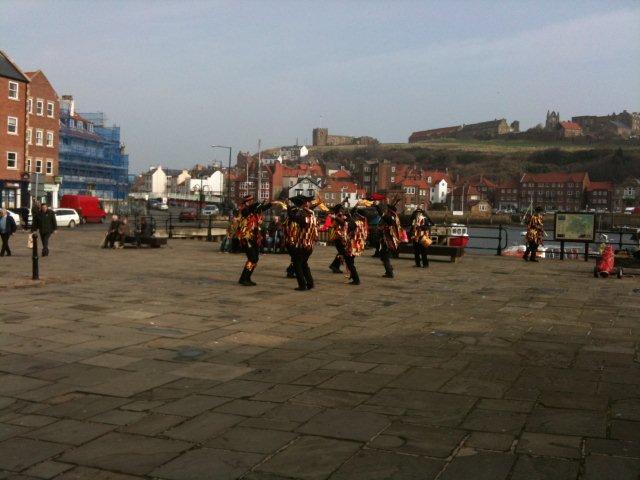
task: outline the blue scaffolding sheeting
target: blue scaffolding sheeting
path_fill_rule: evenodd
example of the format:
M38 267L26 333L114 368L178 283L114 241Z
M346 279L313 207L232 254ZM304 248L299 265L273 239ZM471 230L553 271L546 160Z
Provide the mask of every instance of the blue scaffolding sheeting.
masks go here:
M108 126L103 112L75 114L61 107L59 155L59 170L62 177L61 194L91 194L101 198L119 200L126 199L129 189L128 173L129 167L129 156L125 152L121 142L119 126Z

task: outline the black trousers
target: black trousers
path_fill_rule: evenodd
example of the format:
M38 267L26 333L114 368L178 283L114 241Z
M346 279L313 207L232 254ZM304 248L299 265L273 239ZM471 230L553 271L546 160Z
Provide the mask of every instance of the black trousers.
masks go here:
M286 274L288 278L293 278L296 276L295 267L295 249L291 246L287 246L286 248L290 258L290 263L287 268L286 270Z
M419 242L413 242L414 252L414 257L416 266L421 267L428 266L429 264L428 257L426 252L426 248Z
M386 242L383 239L380 243L380 258L383 264L385 269L385 273L393 275L393 268L391 264L390 259L391 255L395 253L395 251L390 250Z
M527 243L527 247L525 251L523 259L527 260L535 260L537 252L538 246L539 245L535 242L531 242L531 241Z
M49 254L49 241L51 234L52 233L40 233L41 240L42 244L42 256L48 256Z
M344 259L346 264L346 248L342 241L336 240L334 243L337 253L333 261L330 265L330 269L336 269L340 267L341 263L341 258Z
M4 256L6 252L6 256L11 256L11 251L9 245L9 241L11 234L9 233L2 233L0 235L2 243L2 246L0 252L0 256Z
M345 255L344 259L348 269L349 269L350 273L350 277L354 282L359 283L359 277L355 264L355 256L351 255Z
M294 267L299 288L312 288L314 285L314 281L308 263L309 258L312 254L312 250L300 248L296 248L294 252Z

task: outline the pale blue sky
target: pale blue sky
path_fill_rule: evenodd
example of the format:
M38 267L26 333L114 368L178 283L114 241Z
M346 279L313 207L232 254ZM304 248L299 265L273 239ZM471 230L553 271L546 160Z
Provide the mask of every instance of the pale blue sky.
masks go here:
M377 136L382 142L404 142L412 131L504 117L519 120L524 129L543 121L547 109L558 109L565 120L572 115L609 113L626 109L640 111L640 2L636 1L345 1L224 1L58 1L0 0L0 45L24 70L43 69L60 95L73 93L79 111L101 110L122 127L134 172L156 163L178 168L215 159L226 160L226 151L211 152L210 143L231 144L235 149L256 151L259 137L265 147L311 141L311 129L321 124L336 134Z

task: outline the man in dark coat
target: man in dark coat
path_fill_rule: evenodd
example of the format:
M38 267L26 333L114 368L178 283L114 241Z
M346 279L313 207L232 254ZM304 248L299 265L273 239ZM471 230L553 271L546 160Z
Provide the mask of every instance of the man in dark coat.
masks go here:
M15 221L11 215L4 209L0 209L0 237L2 241L2 246L0 252L0 257L5 256L3 255L11 256L11 251L9 245L9 240L11 235L16 231L17 227Z
M34 232L38 231L42 242L42 256L44 257L49 255L49 246L48 246L50 237L57 229L57 223L55 213L48 208L47 204L43 203L34 216L31 231Z

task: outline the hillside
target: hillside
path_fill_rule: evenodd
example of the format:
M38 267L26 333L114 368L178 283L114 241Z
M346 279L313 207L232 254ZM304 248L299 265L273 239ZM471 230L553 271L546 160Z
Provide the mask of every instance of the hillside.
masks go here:
M611 144L585 144L561 142L541 142L514 140L454 140L444 139L414 144L385 144L370 146L310 147L310 156L326 161L336 161L346 165L354 161L385 159L402 163L417 163L426 168L442 170L448 169L450 173L465 176L481 173L500 179L516 177L525 172L570 171L587 171L593 180L617 182L633 176L640 177L640 145L627 143Z

